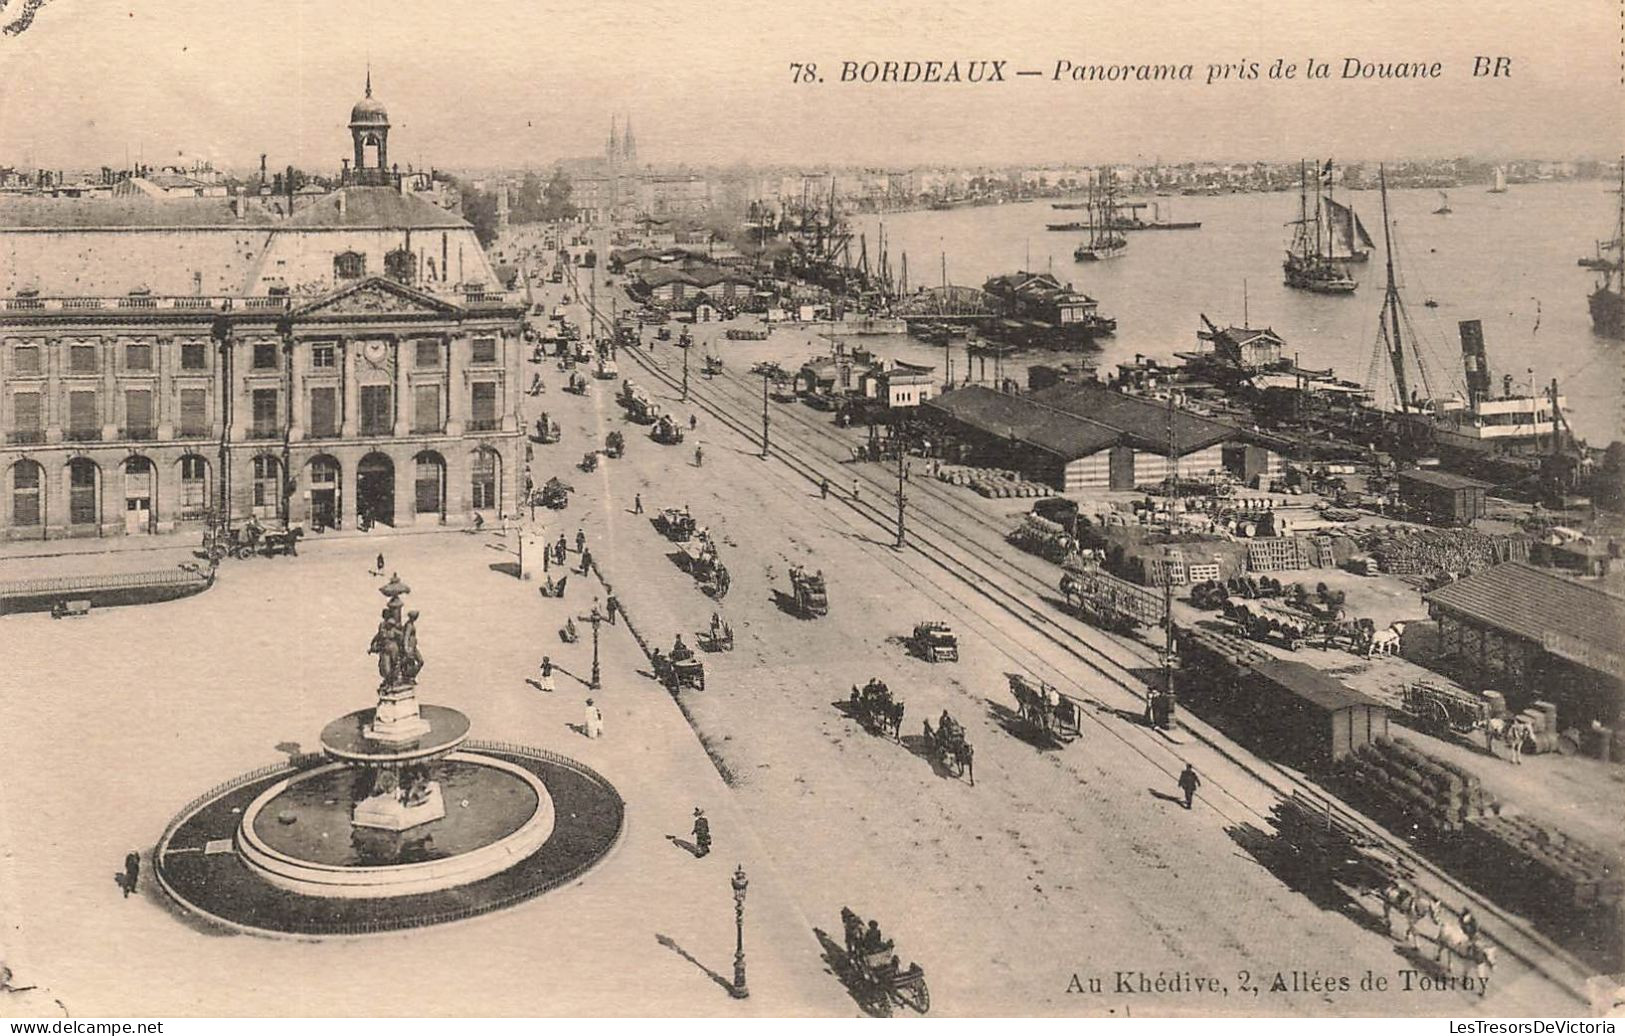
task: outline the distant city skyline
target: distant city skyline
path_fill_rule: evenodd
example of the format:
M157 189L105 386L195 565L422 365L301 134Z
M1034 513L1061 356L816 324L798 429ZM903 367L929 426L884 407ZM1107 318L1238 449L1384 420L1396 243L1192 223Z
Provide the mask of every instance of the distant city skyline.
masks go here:
M241 1L229 9L195 0L121 9L85 0L53 0L25 33L0 39L0 163L76 169L207 160L222 169L255 170L263 152L270 167L335 172L348 145L345 121L371 63L375 90L394 122L392 158L401 165L497 171L601 153L611 116L631 112L643 161L659 164L852 167L989 166L1278 161L1297 155L1334 154L1341 160L1480 158L1613 159L1625 134L1625 96L1616 48L1618 10L1609 0L1580 0L1557 6L1499 0L1420 5L1381 0L1329 11L1282 0L1114 3L1075 7L1018 0L993 9L964 2L878 5L832 0L800 11L733 0L714 0L703 13L673 0L571 6L491 0L474 17L445 5ZM1049 76L1057 62L1192 64L1198 81L1212 63L1260 63L1261 79L1245 82L1054 82ZM840 84L841 61L1009 61L998 84ZM1445 79L1345 81L1337 77L1347 55L1370 61L1442 61ZM1269 81L1268 65L1278 55L1301 66L1311 57L1333 64L1329 81ZM1469 77L1474 56L1511 56L1511 78ZM825 82L792 84L791 63L815 61ZM1044 76L1015 78L1015 69L1043 69Z

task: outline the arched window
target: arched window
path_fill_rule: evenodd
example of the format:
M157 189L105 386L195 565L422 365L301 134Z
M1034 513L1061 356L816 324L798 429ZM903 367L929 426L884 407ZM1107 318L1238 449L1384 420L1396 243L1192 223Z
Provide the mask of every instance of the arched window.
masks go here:
M474 454L472 467L471 490L472 507L476 510L493 509L499 506L498 495L500 468L500 458L494 450L481 449Z
M366 271L366 255L352 250L336 254L334 258L334 273L336 278L342 280L351 280L363 277Z
M12 520L14 525L20 527L32 527L40 525L43 519L43 474L41 466L36 462L29 460L20 460L12 467Z

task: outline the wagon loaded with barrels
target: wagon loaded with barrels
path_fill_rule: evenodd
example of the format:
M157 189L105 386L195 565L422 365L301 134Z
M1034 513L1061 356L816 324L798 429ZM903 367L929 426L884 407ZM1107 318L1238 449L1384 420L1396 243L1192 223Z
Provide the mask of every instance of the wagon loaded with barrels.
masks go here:
M932 663L947 662L957 662L959 657L957 638L952 629L946 622L929 621L916 624L907 644L913 653L924 660Z

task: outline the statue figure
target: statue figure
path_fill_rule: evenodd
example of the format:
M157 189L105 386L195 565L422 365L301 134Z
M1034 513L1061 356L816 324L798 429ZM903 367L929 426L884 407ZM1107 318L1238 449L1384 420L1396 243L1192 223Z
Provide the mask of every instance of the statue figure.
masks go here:
M400 630L401 657L397 677L398 683L415 683L416 677L423 667L424 661L418 646L416 624L419 612L415 610L407 613L407 618Z
M386 607L381 614L381 620L369 647L369 654L379 655L378 668L381 682L380 689L387 689L396 684L402 661L401 628L395 620L393 611Z

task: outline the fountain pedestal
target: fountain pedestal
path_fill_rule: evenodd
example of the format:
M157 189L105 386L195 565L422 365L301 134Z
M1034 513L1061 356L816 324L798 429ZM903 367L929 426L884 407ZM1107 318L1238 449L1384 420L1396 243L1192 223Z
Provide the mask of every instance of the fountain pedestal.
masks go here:
M407 796L397 785L386 791L379 791L355 804L351 821L354 826L394 831L401 831L445 817L445 810L441 788L438 782L429 781L416 793Z
M368 740L390 744L401 744L417 740L431 730L431 724L422 717L415 695L415 683L396 684L380 691L372 722L364 729L364 735Z

